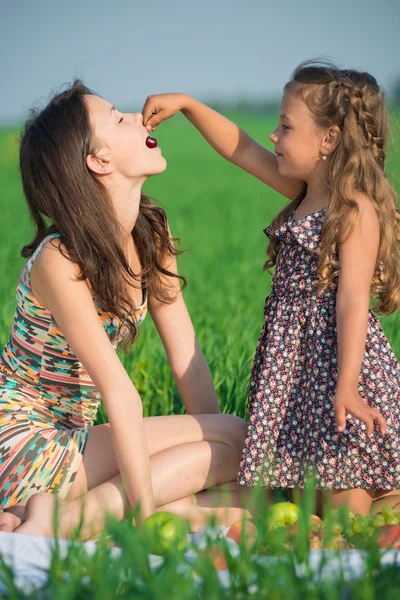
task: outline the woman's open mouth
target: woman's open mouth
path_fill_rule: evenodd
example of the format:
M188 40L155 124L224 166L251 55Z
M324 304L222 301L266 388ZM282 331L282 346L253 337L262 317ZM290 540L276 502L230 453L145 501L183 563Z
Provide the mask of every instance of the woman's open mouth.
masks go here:
M157 147L158 143L156 138L149 136L148 135L145 142L147 147L151 149L153 149Z

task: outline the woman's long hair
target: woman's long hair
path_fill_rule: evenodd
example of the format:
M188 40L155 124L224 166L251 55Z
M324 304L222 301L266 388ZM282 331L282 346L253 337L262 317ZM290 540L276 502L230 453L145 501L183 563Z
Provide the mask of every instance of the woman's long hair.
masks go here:
M377 299L373 310L382 314L390 314L396 311L400 303L400 214L396 199L396 194L385 175L386 150L388 139L388 118L382 89L370 74L353 70L342 70L327 62L303 62L296 68L291 79L284 88L285 92L296 94L304 101L311 112L316 125L322 129L336 125L342 130L339 144L329 157L327 188L330 200L322 231L316 291L319 295L333 285L339 271L337 256L338 244L347 239L357 221L359 209L354 199L354 191L363 192L369 197L377 212L380 226L380 241L375 272L371 286L371 296ZM289 216L300 204L307 192L306 182L299 194L276 216L271 225L272 232L285 222ZM267 251L268 259L263 267L267 270L275 265L280 241L273 235ZM342 232L340 225L348 219L346 231Z
M179 254L170 240L166 216L163 210L142 193L137 221L131 234L142 266L141 278L132 271L120 243L120 229L111 200L104 186L86 165L85 157L96 150L84 95L93 94L80 80L75 80L70 88L54 96L46 107L40 111L33 110L22 131L20 150L20 168L24 193L36 231L33 240L22 248L21 253L24 258L30 257L44 238L51 233L59 233L68 255L62 253L80 268L79 280L87 280L102 309L118 319L121 328L124 323L129 332L123 348L128 352L137 334L134 317L136 308L127 289L144 285L153 297L163 303L170 303L175 299L162 281L162 276L177 277L186 285L185 278L168 271L164 266L166 257Z

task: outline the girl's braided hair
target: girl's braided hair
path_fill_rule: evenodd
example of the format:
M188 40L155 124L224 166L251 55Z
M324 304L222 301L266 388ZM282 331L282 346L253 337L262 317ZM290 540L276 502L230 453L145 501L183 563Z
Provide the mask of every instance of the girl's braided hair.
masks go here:
M330 202L323 225L317 280L315 284L317 295L332 286L339 272L338 247L350 234L358 218L359 208L354 199L354 192L358 191L367 195L375 208L380 222L380 241L375 271L371 286L371 296L377 299L373 309L382 314L390 314L396 311L400 303L400 212L397 204L395 191L388 181L385 171L386 153L389 132L387 111L385 106L384 93L373 76L368 73L355 70L339 69L327 62L308 61L300 64L295 70L291 79L284 88L285 93L293 93L304 101L311 112L316 125L322 129L337 125L341 131L340 142L329 158L328 175L326 184ZM300 193L276 216L271 225L272 232L285 222L306 195L307 186L306 182ZM263 268L268 269L275 265L280 241L273 235L267 251L268 259ZM344 233L342 229L343 222L347 224Z

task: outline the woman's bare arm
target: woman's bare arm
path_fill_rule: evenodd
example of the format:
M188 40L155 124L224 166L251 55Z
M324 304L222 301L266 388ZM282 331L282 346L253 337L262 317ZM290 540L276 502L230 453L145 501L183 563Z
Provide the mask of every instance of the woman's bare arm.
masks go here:
M31 277L33 291L40 297L40 301L51 313L57 325L65 337L72 351L78 358L90 376L103 399L109 420L117 461L130 505L134 509L140 502L139 523L155 511L155 507L150 472L150 460L144 433L142 405L140 397L112 345L101 323L87 282L76 280L77 266L62 255L59 249L48 243L41 251L32 266Z
M162 278L170 293L176 295L176 300L171 304L162 304L149 296L149 310L163 343L172 372L186 409L189 414L212 413L217 413L221 412L213 382L209 367L199 346L195 333L192 322L180 289L180 283L178 279L163 275ZM172 272L177 273L176 257L170 256L166 258L163 267Z

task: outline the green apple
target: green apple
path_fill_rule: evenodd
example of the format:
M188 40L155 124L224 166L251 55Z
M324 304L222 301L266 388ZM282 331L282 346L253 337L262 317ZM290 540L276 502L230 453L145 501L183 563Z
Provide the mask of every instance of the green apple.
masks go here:
M292 503L288 502L281 502L274 504L267 510L266 521L267 527L270 529L275 529L279 527L286 527L291 525L297 521L300 514L300 510L298 506Z
M188 529L187 522L172 513L165 511L160 511L154 513L144 520L142 530L143 534L148 542L151 553L163 556L177 551L181 551L186 547Z

